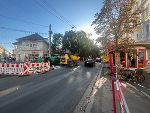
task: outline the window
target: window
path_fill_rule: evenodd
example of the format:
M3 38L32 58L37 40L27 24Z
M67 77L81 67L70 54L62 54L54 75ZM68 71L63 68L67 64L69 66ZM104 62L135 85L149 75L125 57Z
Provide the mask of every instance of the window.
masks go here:
M147 23L146 28L146 38L148 38L149 34L149 25Z
M137 39L139 39L138 34L137 35Z
M37 44L33 44L33 47L37 47Z
M139 52L139 62L143 62L144 60L144 52Z

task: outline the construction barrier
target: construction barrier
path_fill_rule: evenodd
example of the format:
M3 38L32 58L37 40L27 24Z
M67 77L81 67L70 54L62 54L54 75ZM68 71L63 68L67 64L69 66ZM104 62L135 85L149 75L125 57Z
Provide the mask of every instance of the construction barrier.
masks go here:
M49 71L50 69L50 65L49 61L48 63L41 62L43 63L27 63L13 64L9 64L3 63L5 64L0 63L0 75L28 75L41 73L45 73Z
M5 75L23 75L24 73L24 65L22 64L1 64L0 62L0 74Z
M115 72L116 76L116 86L118 98L120 105L121 111L119 112L124 113L130 113L129 109L127 104L123 93L122 90L123 89L121 81L118 80L118 68L120 67L116 66L116 74Z

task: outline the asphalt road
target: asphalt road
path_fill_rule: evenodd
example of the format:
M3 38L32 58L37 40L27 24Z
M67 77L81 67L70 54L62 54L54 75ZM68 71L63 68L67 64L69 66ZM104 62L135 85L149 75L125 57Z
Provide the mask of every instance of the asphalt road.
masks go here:
M150 108L150 98L146 96L138 90L135 88L131 87L127 85L126 89L124 86L123 91L124 95L129 109L130 113L150 113L149 106Z
M17 77L1 78L0 81L0 113L72 113L77 105L81 99L85 91L91 82L97 74L99 66L101 65L97 65L97 66L93 68L85 67L82 65L76 68L70 68L62 67L49 72L46 74L21 77Z

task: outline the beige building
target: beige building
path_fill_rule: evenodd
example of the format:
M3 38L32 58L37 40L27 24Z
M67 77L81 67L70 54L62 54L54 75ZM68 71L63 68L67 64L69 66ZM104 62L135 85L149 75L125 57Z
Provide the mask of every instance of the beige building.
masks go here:
M0 56L2 56L2 55L4 51L4 50L2 46L0 46Z
M11 56L11 53L7 50L1 45L0 46L0 62L4 61L4 58L7 57Z
M44 38L41 36L37 34L34 34L20 38L17 39L17 42L13 43L14 47L14 51L16 58L17 61L23 62L27 60L27 59L30 60L34 58L41 57L48 55L48 48L49 46L47 41L46 38Z

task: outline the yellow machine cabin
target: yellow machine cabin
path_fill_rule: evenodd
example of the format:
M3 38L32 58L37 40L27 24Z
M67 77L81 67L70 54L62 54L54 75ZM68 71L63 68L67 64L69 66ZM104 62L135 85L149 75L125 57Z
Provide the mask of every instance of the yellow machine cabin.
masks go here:
M74 55L64 54L65 55L61 56L60 60L60 64L63 65L71 66L75 66L79 65L80 57L78 55Z

